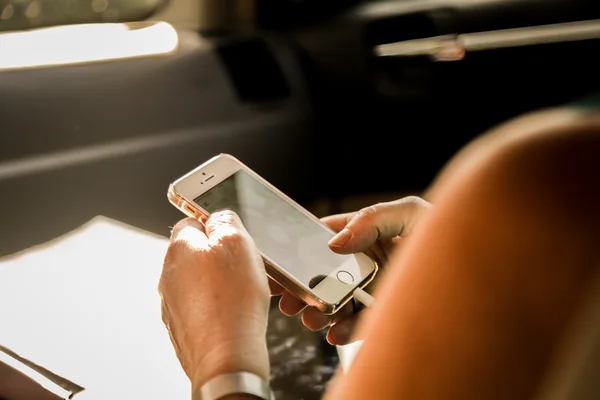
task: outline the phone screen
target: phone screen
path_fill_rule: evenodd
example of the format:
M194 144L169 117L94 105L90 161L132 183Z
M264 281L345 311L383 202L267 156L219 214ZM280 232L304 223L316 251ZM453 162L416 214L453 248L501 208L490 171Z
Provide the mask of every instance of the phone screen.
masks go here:
M350 256L338 255L328 248L328 242L334 235L283 199L273 191L245 171L240 170L194 200L199 205L210 213L225 209L233 210L238 214L260 251L274 262L289 272L308 287L313 288L317 283L347 262Z

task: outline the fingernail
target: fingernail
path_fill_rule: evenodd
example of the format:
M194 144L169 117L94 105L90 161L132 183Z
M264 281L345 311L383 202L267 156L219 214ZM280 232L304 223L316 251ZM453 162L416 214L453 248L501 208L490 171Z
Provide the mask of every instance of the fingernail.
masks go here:
M329 246L334 247L342 247L349 242L352 237L352 233L349 229L344 229L341 231L329 241Z

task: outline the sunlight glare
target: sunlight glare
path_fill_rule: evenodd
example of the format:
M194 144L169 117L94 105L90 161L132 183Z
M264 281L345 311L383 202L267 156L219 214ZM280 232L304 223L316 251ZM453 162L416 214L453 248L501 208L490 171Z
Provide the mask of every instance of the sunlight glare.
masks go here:
M129 24L113 23L106 23L62 26L19 32L0 33L0 70L29 68L95 62L172 53L177 49L179 41L175 28L166 22L153 22L145 26L133 29Z

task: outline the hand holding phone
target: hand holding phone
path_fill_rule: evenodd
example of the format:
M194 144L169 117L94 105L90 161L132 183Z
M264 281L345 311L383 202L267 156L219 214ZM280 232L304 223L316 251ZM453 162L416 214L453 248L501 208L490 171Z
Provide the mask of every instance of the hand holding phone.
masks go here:
M347 254L357 252L365 252L375 259L382 268L374 280L366 289L371 293L385 274L385 267L390 256L401 247L404 239L409 236L422 217L426 215L431 208L431 204L417 196L409 196L393 201L379 203L354 212L333 215L322 218L322 222L326 224L331 230L337 233L346 230L350 231L350 239L347 233L335 236L329 244L332 251L342 254ZM294 296L288 293L282 288L271 288L275 295L282 295L279 304L280 309L285 315L293 316L305 310L302 317L304 325L315 332L329 327L327 338L328 342L335 345L345 345L361 337L354 337L354 329L359 316L352 305L348 305L334 315L326 315L313 308L306 309L306 305ZM342 244L340 239L348 239Z
M269 357L265 341L270 307L270 292L263 261L252 239L237 216L232 211L223 211L210 216L205 225L191 218L182 219L173 229L158 288L161 296L162 316L179 359L192 384L194 392L212 377L225 373L244 371L255 373L267 380L269 376Z
M252 237L265 262L267 274L275 281L300 300L326 314L334 314L352 299L352 294L357 287L365 287L374 277L378 269L377 262L364 253L348 254L335 254L327 244L334 236L334 232L317 218L231 155L222 154L213 158L174 182L169 188L168 197L172 204L191 217L203 221L214 212L226 209L235 211Z

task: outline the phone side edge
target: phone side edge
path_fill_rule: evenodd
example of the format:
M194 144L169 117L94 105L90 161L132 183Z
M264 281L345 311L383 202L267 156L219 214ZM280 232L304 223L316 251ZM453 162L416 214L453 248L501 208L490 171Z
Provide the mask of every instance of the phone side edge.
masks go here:
M334 233L331 229L312 213L272 184L233 155L226 153L219 153L173 182L169 187L168 194L169 201L178 209L186 215L202 222L210 215L198 209L197 205L191 202L178 193L176 187L177 183L187 179L220 158L224 158L249 174L265 186L269 188L278 196L327 231ZM365 254L373 264L373 269L367 278L347 292L340 298L333 302L329 302L319 296L311 290L303 287L287 276L288 272L283 267L271 265L266 256L261 253L267 274L289 292L308 305L313 307L325 314L330 315L334 314L351 300L355 288L359 287L364 288L373 280L380 266L374 259Z
M170 203L187 216L200 221L203 222L208 216L203 213L195 207L187 202L185 198L178 193L175 188L173 183L169 185L167 193L167 197Z
M287 291L297 297L308 305L316 308L323 312L327 310L326 303L319 301L320 299L308 292L279 270L283 268L271 264L261 252L261 256L264 262L267 275L280 285ZM186 200L177 192L173 184L171 184L168 189L167 196L171 204L186 215L195 219L200 219L203 223L203 219L208 217L193 204L188 204Z
M229 155L231 159L239 164L241 169L243 169L252 176L264 185L269 188L283 200L304 214L308 218L315 222L329 232L333 234L336 233L332 230L311 212L290 197L242 162L233 156ZM312 293L312 289L309 293L316 298L320 298L318 304L313 306L320 311L328 315L335 314L341 308L351 300L355 288L359 287L363 288L367 286L374 278L379 269L378 263L371 257L363 253L373 264L373 269L369 275L369 277L364 280L352 290L348 291L344 296L334 303L329 303L317 295ZM301 295L295 293L294 295L304 301ZM303 288L299 289L303 291L307 290Z

